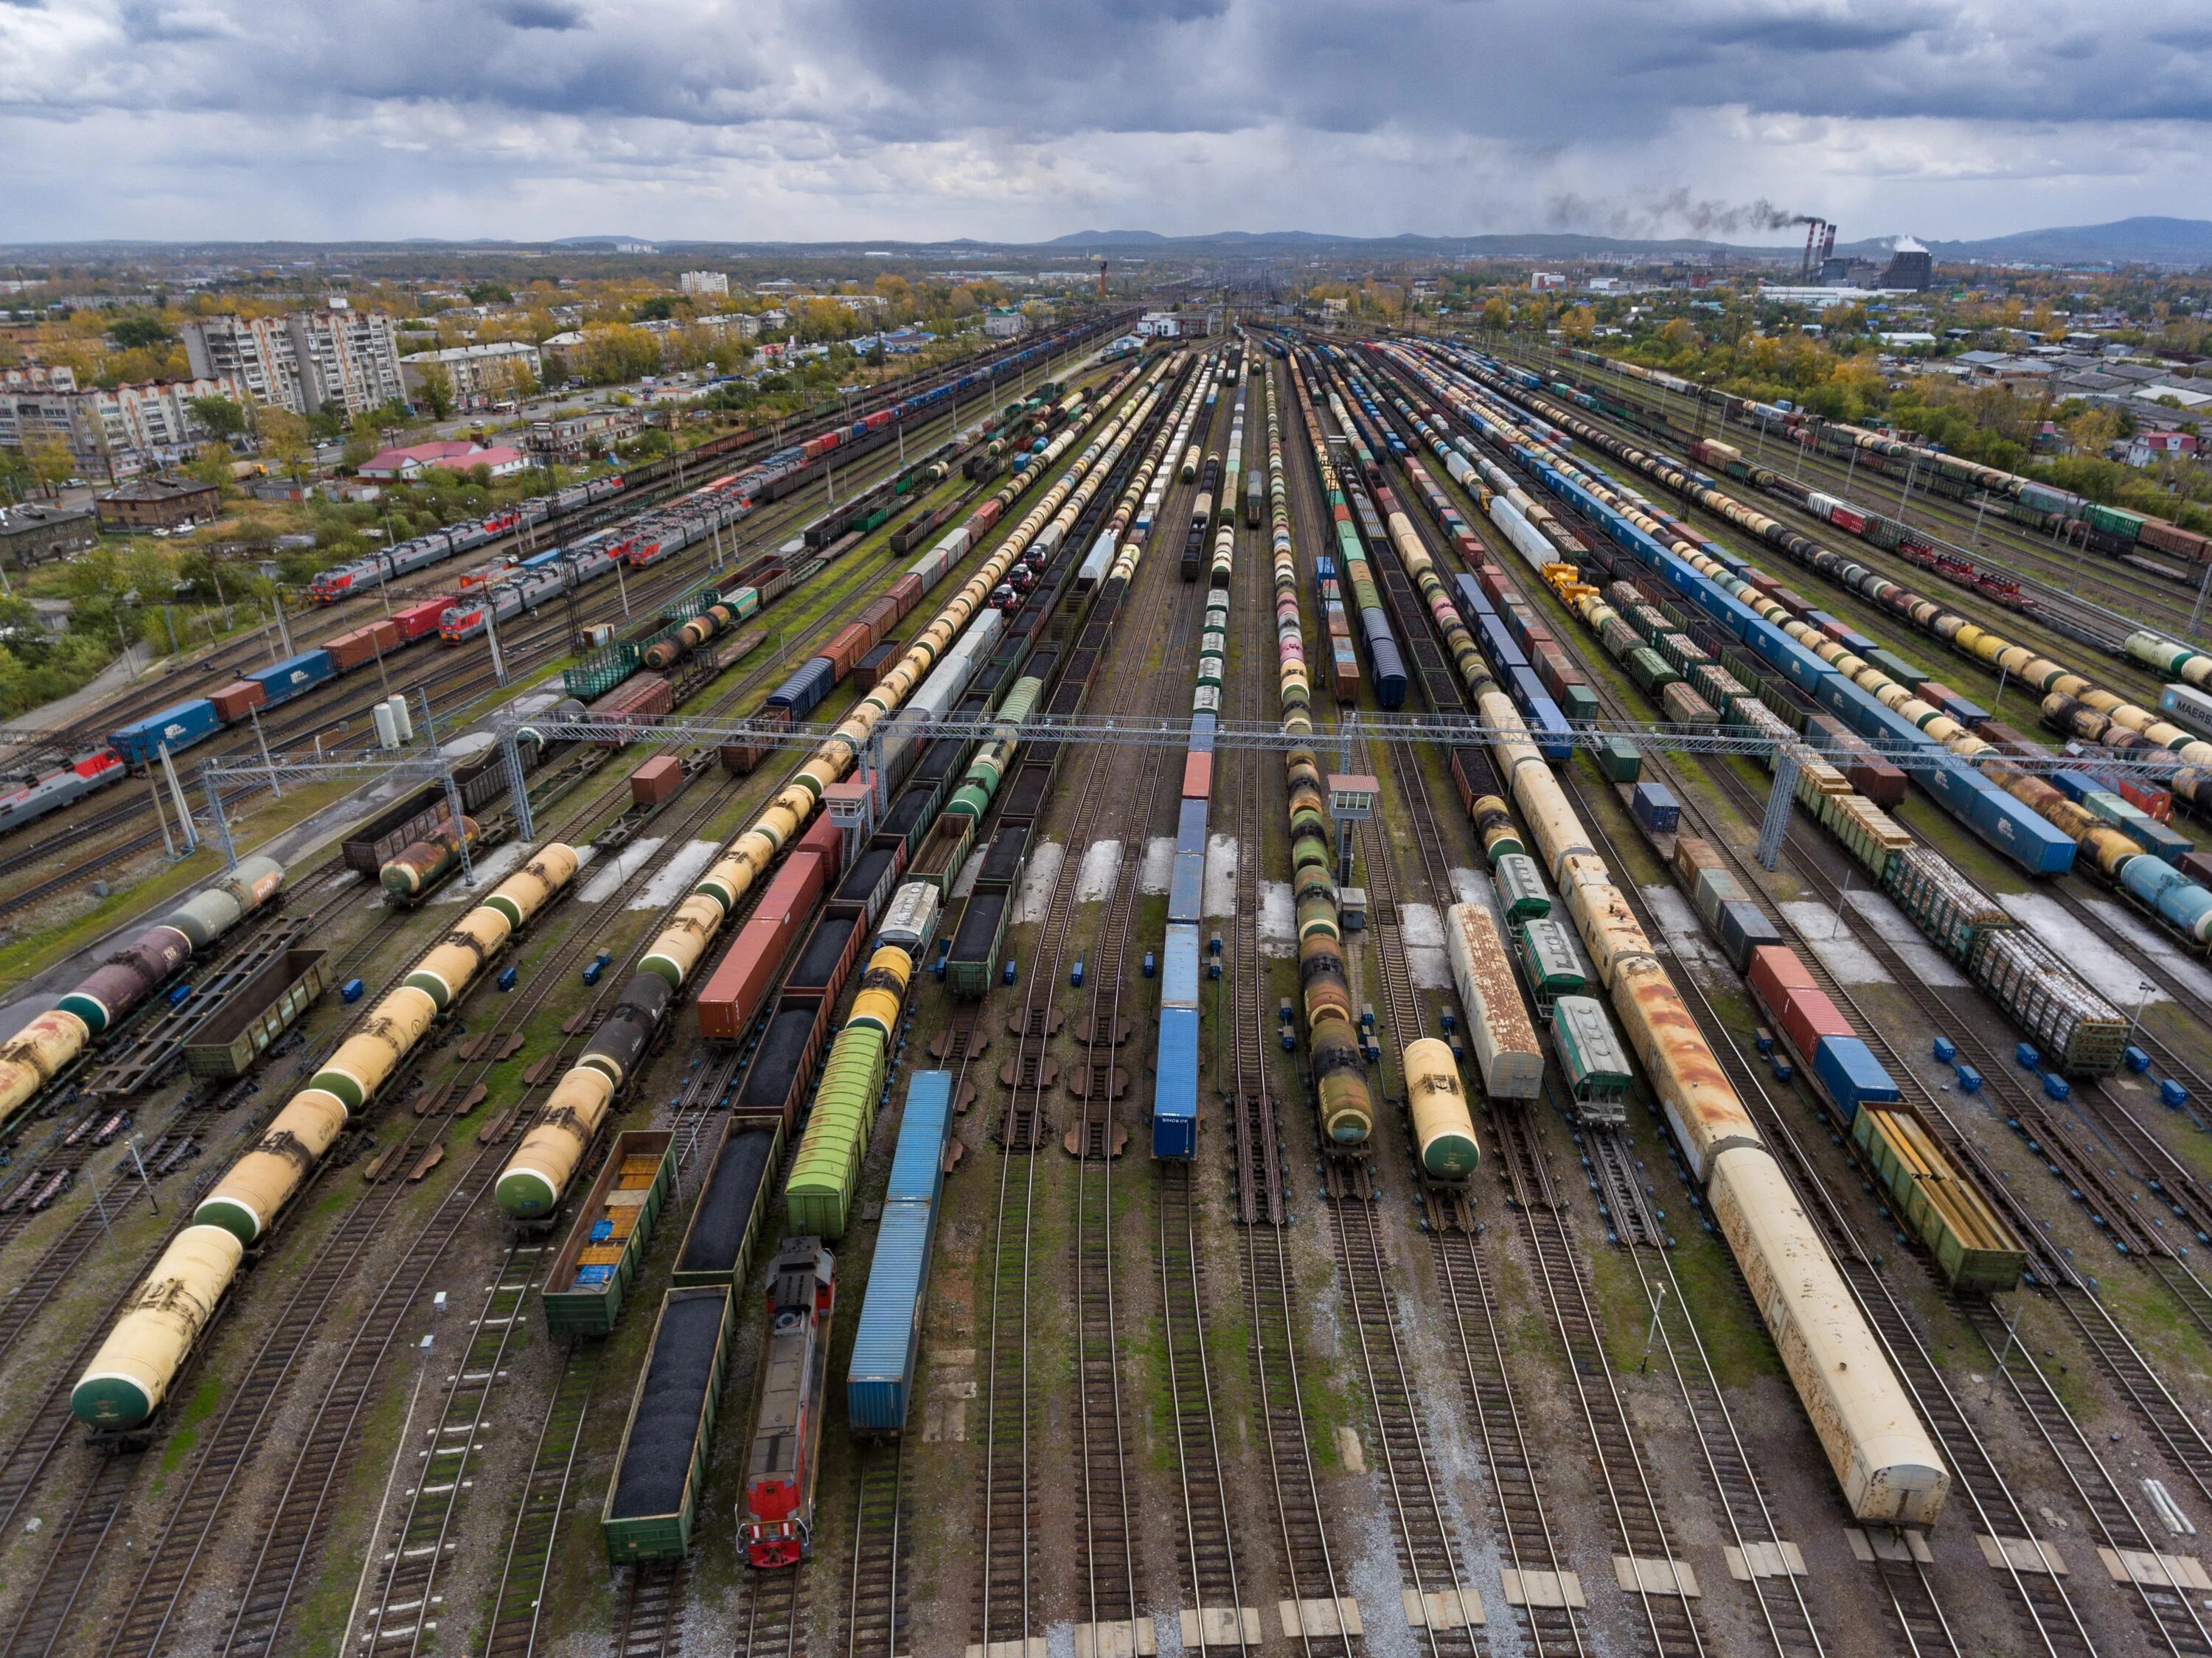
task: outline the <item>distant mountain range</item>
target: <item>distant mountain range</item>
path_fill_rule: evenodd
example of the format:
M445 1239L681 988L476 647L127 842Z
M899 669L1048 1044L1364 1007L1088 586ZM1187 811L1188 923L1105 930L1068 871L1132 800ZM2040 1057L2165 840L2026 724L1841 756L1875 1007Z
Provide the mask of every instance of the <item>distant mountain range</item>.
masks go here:
M1319 254L1377 258L1516 258L1564 261L1648 258L1717 253L1793 265L1802 244L1748 246L1697 239L1631 239L1568 232L1534 232L1455 237L1404 234L1386 238L1356 237L1297 230L1169 236L1152 230L1086 229L1035 243L993 242L965 238L920 241L876 239L815 242L779 241L735 242L606 234L565 237L537 242L489 239L463 240L431 238L322 244L285 242L157 243L109 241L5 245L10 251L33 255L95 248L106 252L192 248L211 253L260 250L334 253L386 248L562 249L575 252L611 252L615 244L642 243L664 254L739 256L848 256L874 250L921 259L946 255L1068 255L1164 258L1307 258ZM2045 228L1979 240L1922 240L1938 260L2015 261L2055 264L2142 264L2212 266L2212 221L2141 216L2100 225ZM1840 246L1836 252L1880 261L1887 258L1892 239L1885 236Z

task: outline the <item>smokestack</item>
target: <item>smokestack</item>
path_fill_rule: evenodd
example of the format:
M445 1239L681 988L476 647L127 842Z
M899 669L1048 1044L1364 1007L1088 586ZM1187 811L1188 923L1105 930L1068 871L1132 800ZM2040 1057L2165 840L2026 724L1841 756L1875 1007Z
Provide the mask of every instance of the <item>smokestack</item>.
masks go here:
M1805 222L1808 225L1808 240L1801 261L1800 281L1808 280L1812 271L1814 252L1822 227L1822 222L1816 217L1808 217Z
M1837 231L1837 228L1832 222L1826 225L1820 257L1822 266L1833 254Z

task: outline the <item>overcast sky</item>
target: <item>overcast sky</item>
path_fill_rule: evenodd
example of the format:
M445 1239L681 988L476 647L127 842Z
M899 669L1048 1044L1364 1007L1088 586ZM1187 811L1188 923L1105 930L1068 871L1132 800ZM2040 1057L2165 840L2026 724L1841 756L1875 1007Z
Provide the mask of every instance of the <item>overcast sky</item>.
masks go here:
M1549 228L1788 241L1762 217L1820 212L1856 235L1976 236L2150 213L2212 217L2205 160L2212 111L2212 15L2169 0L0 0L0 239L553 236L600 234L723 239L1043 238L1086 228L1459 234Z

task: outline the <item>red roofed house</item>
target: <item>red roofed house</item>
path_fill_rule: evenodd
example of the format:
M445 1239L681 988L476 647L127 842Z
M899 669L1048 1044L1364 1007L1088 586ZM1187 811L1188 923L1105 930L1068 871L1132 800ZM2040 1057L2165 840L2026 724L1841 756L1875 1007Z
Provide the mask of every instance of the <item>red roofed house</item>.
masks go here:
M383 450L362 465L358 475L364 479L407 479L417 477L425 467L434 466L465 472L480 465L489 467L494 477L507 477L523 471L530 465L528 458L518 450L501 446L480 446L464 439L423 443L405 447Z

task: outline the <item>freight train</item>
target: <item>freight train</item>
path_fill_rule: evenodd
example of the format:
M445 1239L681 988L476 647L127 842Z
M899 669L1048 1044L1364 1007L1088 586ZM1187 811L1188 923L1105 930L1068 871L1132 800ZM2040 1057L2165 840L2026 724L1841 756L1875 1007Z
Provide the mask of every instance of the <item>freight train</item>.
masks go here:
M1483 727L1495 733L1491 750L1545 870L1559 889L1616 1015L1650 1078L1665 1119L1748 1284L1856 1520L1925 1527L1940 1515L1951 1476L1832 1260L1818 1230L1799 1204L1753 1120L1666 971L1512 701L1496 683L1462 624L1445 634ZM1432 567L1415 571L1425 590L1442 593L1443 582ZM1431 607L1439 623L1457 614L1447 596Z
M265 1240L348 1124L368 1108L438 1020L446 1016L513 936L569 885L580 864L574 849L556 842L544 845L428 951L272 1119L259 1140L216 1182L137 1291L74 1387L70 1408L96 1432L130 1436L141 1432L161 1407L234 1282L248 1250Z
M283 865L264 856L242 859L235 868L123 944L52 1008L33 1019L0 1048L0 1131L3 1131L53 1078L145 1003L196 955L201 955L248 915L270 903L283 886Z
M1575 348L1567 353L1575 361L1660 386L1680 396L1719 404L1726 414L1783 433L1799 444L1846 459L1875 472L1910 472L1927 488L1965 501L1991 495L2008 501L2007 517L2035 531L2053 531L2108 555L2124 556L2142 546L2199 563L2212 562L2212 539L2164 519L2091 501L2076 494L1893 435L1726 393L1661 371ZM1587 407L1601 407L1597 398L1559 383L1549 388Z
M872 737L885 727L975 616L982 612L988 595L1060 509L1098 457L1095 443L1054 483L779 793L758 820L729 844L650 946L623 995L635 1014L628 1028L636 1042L629 1057L586 1055L558 1082L543 1116L499 1176L495 1191L501 1207L519 1219L541 1218L556 1206L671 999L689 981L730 914L798 838L827 788L853 768ZM957 529L935 544L909 571L909 606L949 573L1044 472L1038 467L1008 480ZM787 720L797 721L817 708L838 677L833 658L811 659L769 699ZM1047 464L1066 452L1137 378L1129 370L1118 377L1083 416L1058 433L1044 452ZM1148 372L1153 380L1165 373L1164 363Z

